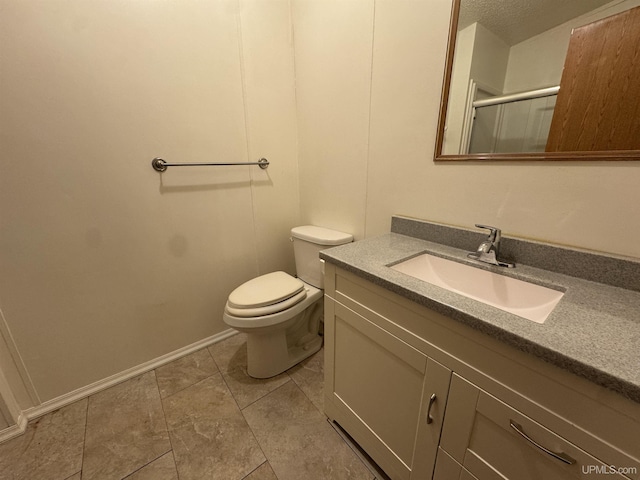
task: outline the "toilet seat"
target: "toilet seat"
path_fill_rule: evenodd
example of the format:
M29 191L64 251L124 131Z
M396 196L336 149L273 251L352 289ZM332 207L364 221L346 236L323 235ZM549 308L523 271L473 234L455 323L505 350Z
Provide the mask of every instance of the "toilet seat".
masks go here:
M306 297L291 307L271 314L249 317L245 317L234 315L228 310L228 303L224 310L223 319L227 325L238 330L248 332L254 332L275 331L281 328L285 328L290 320L302 312L312 304L322 298L324 292L310 285L305 284Z
M239 317L255 317L273 314L287 309L295 305L304 299L307 295L307 291L303 290L286 300L262 307L250 308L233 308L228 301L225 309L227 313Z
M252 317L268 315L285 310L302 301L307 295L304 282L282 271L278 271L260 276L242 284L230 294L225 308L226 312L237 317Z

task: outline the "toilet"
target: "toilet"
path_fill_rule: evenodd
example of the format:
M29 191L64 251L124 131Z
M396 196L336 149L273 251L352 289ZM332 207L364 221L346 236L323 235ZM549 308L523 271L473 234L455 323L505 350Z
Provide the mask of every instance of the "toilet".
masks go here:
M324 310L323 301L323 261L318 257L321 250L353 241L353 235L317 226L308 225L293 228L290 233L293 244L297 278L282 271L271 272L248 281L238 287L229 295L222 320L229 326L247 334L247 369L250 376L256 378L268 378L281 373L318 351L322 345L322 337L319 332Z

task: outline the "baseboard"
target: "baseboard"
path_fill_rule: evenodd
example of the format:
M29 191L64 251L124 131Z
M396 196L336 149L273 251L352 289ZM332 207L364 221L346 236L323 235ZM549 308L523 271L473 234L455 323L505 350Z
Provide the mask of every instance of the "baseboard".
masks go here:
M17 397L15 388L20 388L20 398L28 396L32 404L36 405L40 403L39 397L24 363L7 322L1 309L0 310L0 342L4 341L6 347L11 358L21 385L19 386L14 383L9 389L13 389L11 396ZM14 409L19 410L17 402Z
M0 443L21 434L25 431L28 421L32 420L120 383L142 374L206 347L224 340L238 333L235 329L227 329L227 330L184 347L96 382L45 402L37 406L27 409L20 414L17 425L12 426L0 431Z
M22 412L18 417L17 423L4 429L0 431L0 444L5 441L9 440L22 434L23 434L26 429L28 421L27 417Z

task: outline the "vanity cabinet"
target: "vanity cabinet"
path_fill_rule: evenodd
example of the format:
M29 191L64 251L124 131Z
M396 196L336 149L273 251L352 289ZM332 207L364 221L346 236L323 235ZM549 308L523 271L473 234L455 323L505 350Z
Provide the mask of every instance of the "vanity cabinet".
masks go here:
M480 480L493 479L533 480L617 478L640 480L640 404L540 360L333 265L328 263L325 268L325 411L328 417L340 425L392 479Z

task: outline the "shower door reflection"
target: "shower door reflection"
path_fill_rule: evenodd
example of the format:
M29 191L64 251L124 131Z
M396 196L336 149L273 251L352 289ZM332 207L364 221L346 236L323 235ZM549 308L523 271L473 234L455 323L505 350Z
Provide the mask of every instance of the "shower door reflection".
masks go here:
M544 152L550 128L557 94L547 96L499 102L492 98L485 100L474 102L468 153Z

